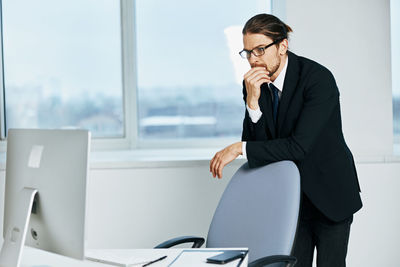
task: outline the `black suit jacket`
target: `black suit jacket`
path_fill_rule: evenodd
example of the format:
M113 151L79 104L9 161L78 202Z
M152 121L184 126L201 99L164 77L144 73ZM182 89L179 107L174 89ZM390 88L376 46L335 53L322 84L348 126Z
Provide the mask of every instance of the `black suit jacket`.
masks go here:
M350 216L362 207L359 184L352 154L345 142L342 130L339 96L339 92L334 78L330 71L321 65L315 62L288 52L288 65L279 106L276 127L273 122L272 109L272 100L267 84L262 84L259 105L263 115L256 124L252 122L246 109L243 125L242 141L247 141L246 150L249 166L256 167L283 160L293 160L300 170L302 190L316 207L327 217L335 221L340 221ZM243 85L244 100L246 101L246 89Z

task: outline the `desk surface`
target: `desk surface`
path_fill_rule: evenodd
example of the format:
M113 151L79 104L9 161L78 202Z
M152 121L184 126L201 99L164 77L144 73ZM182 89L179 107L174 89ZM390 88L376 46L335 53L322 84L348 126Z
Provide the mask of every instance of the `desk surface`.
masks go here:
M24 247L22 258L21 267L72 267L70 266L79 267L96 267L116 266L87 260L81 261L63 256L51 253L37 249L29 247ZM159 262L150 265L150 267L158 267L167 266L176 259L177 256L184 250L193 250L189 249L179 248L181 249L138 249L120 250L126 252L131 252L132 256L136 256L139 258L156 258L162 255L167 255L167 258ZM212 265L204 263L200 263L195 266L205 266L212 267L217 265ZM241 265L242 266L247 266L248 260L247 256ZM202 250L221 250L219 249L199 249ZM137 266L143 266L141 265L132 265L132 267Z

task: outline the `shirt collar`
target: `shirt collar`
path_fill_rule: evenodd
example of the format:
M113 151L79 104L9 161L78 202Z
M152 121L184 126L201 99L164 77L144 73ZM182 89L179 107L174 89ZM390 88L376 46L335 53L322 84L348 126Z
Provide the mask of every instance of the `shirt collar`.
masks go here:
M284 67L278 76L273 83L274 86L281 92L283 91L283 87L286 73L287 69L288 61L289 61L289 57L287 55L285 65Z

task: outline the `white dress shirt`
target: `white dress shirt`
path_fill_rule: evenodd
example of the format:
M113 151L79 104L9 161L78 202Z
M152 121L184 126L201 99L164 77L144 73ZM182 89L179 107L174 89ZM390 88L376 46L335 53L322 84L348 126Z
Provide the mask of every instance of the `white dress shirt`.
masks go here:
M286 74L288 62L288 57L286 57L286 62L282 70L279 74L278 76L272 83L278 90L278 94L279 98L281 97L283 89L284 81ZM253 123L257 123L260 118L261 118L262 114L262 113L259 107L255 110L251 109L246 103L246 108L249 114L250 118ZM246 147L246 143L244 140L242 143L242 154L244 158L247 158ZM270 92L272 94L271 89Z

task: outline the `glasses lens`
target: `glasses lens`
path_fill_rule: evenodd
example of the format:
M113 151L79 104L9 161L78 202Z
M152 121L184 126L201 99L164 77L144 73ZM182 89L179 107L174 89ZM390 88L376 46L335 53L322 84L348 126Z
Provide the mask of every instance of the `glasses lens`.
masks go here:
M244 59L250 58L249 57L249 52L244 50L243 50L239 52L239 55Z
M253 51L253 52L256 56L260 56L264 54L265 53L265 49L262 47L258 47L260 48L255 48Z

